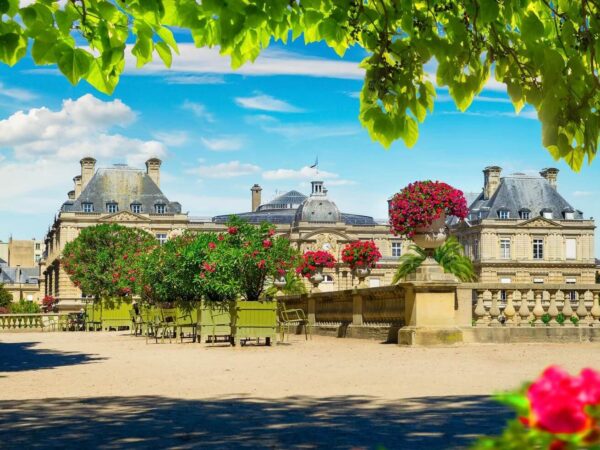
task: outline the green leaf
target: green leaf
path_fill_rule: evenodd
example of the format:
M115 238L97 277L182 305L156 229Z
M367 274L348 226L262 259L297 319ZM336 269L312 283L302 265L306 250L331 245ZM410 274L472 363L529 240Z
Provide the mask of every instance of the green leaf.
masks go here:
M132 49L132 53L137 59L136 67L140 68L152 60L152 54L154 45L151 38L140 35Z
M533 42L541 38L544 34L544 26L535 13L529 12L523 21L521 27L521 34L524 40L528 42Z
M89 71L86 77L85 76L86 81L96 89L110 96L114 91L119 79L118 75L110 75L103 69L101 64L97 58L92 63Z
M479 0L479 9L478 24L484 25L490 23L494 21L498 18L500 12L499 7L497 0Z
M0 36L0 61L10 66L15 65L19 60L25 56L27 47L27 40L22 35L15 32L11 32L1 35Z
M160 27L156 32L159 37L178 54L179 54L177 43L175 39L171 30L165 27Z
M56 40L49 39L49 40L39 38L34 40L31 51L33 59L35 63L41 65L52 64L56 62L56 57L54 53L54 50L56 46Z
M61 49L61 52L58 58L58 68L67 78L73 85L77 84L81 78L88 74L93 58L91 54L84 50L80 49L74 49L66 46Z
M166 67L170 68L171 67L172 59L172 55L171 50L168 45L163 42L159 42L155 44L155 48L160 57L164 63Z

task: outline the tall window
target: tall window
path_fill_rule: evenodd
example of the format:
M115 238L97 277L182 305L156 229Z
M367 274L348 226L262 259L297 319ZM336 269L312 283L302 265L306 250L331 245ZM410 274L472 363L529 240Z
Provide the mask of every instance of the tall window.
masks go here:
M510 239L506 238L502 238L504 239L500 239L500 258L503 259L510 259L511 257L511 243Z
M142 205L138 203L135 203L131 204L131 211L134 213L138 214L142 212Z
M402 243L400 242L392 242L392 257L400 257L402 254Z
M166 210L166 206L163 204L156 204L155 207L155 213L158 214L165 214Z
M94 211L93 204L93 203L86 202L82 204L82 208L84 213L91 213Z
M520 218L525 220L530 219L530 211L526 210L521 210L519 213Z
M507 210L501 210L497 212L500 219L509 219L510 215L510 212Z
M114 213L118 212L118 204L114 202L110 202L106 204L106 209L108 213Z
M576 239L572 238L569 238L565 240L565 253L566 259L571 260L575 260L577 256L577 243Z
M544 244L543 239L534 239L533 242L533 259L535 259L540 260L544 258Z
M156 237L160 244L161 245L165 244L167 241L167 234L161 233L157 234L156 233Z

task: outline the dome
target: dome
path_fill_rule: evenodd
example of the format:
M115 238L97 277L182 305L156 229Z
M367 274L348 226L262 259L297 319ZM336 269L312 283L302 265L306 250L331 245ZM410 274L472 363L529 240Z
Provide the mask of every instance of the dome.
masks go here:
M295 222L337 223L341 221L341 214L334 202L330 201L327 197L327 192L323 187L323 182L319 181L312 181L312 191L311 196L300 205L295 216Z

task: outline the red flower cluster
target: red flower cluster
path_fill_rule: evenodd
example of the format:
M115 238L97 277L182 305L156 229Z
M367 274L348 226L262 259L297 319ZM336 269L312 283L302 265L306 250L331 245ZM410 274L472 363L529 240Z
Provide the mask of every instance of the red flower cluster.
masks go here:
M527 425L553 433L591 433L599 424L585 412L587 407L600 407L600 373L590 369L583 369L579 376L572 376L563 370L555 366L551 366L544 371L541 377L528 388L527 395L530 405L530 417L521 419Z
M264 239L262 244L263 246L263 248L268 249L272 246L272 241L268 239Z
M377 246L372 240L364 241L358 240L346 245L342 251L342 261L350 266L351 269L360 268L374 268L382 256Z
M213 242L209 242L208 247L210 247L208 248L212 250L216 248L216 244Z
M231 235L236 235L238 233L239 229L239 228L235 226L232 226L228 228L228 233Z
M429 226L444 214L458 217L460 219L466 218L468 214L468 208L463 192L443 182L419 181L410 184L392 198L389 203L390 224L392 232L396 235L405 235L409 237L413 236L417 228Z
M215 272L216 269L216 265L214 264L210 264L205 262L202 265L202 269L203 267L204 271L211 273Z
M51 308L55 301L55 299L53 296L49 295L45 295L42 300L42 306L45 308Z
M319 268L333 268L336 262L335 258L330 252L318 250L320 251L308 251L303 254L301 263L296 269L297 273L304 277L309 278L315 274Z

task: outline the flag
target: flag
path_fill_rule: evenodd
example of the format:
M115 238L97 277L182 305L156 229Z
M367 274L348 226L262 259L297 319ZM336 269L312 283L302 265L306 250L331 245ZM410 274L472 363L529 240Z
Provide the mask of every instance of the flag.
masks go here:
M309 167L311 168L316 168L318 165L318 157L317 155L315 162L312 166Z

